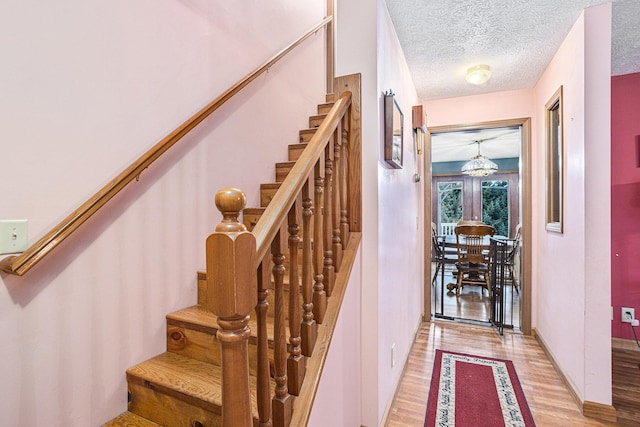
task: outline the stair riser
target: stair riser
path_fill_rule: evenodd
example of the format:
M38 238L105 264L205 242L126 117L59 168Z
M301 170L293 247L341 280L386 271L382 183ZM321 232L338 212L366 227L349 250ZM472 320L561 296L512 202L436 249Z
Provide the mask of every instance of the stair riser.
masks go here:
M313 116L309 118L309 127L311 128L315 128L319 127L324 119L325 119L326 115L316 115L318 116Z
M277 164L275 173L276 175L276 182L283 182L291 170L293 166L294 165L284 164Z
M167 351L201 361L221 366L221 360L220 344L215 335L213 334L186 327L182 327L173 325L168 320L167 331ZM249 367L251 375L257 376L257 348L255 339L251 338L248 345L249 355ZM272 342L269 347L272 347Z
M260 189L260 206L266 208L273 198L280 187L280 184L261 184Z
M289 161L294 161L298 160L306 146L306 144L293 144L288 146L288 149Z
M129 383L128 388L130 396L130 401L128 405L128 410L138 415L153 421L166 427L192 427L196 426L207 427L222 427L222 422L221 415L217 409L207 410L200 407L172 397L153 389L153 385L146 385L134 383L128 376Z
M317 109L318 115L324 115L328 114L331 108L333 107L334 103L324 103L326 104L322 104L318 105Z
M308 128L310 129L306 129L299 131L299 138L298 142L301 144L305 144L309 142L315 134L317 132L317 128Z
M256 225L262 214L250 214L244 213L243 218L243 222L245 226L246 226L248 231L252 231Z

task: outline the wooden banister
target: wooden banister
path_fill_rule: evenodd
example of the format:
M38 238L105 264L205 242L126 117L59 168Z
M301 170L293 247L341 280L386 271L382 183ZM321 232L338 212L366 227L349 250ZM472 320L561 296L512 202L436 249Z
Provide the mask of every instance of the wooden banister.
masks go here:
M141 173L170 148L227 101L272 66L288 53L333 20L333 16L328 16L302 36L279 52L269 60L239 81L191 117L140 157L88 200L19 256L12 256L6 257L0 261L0 269L7 273L22 276L56 248L63 241L77 229L133 180L139 177Z
M249 372L248 342L251 332L248 326L251 311L255 308L258 302L257 270L255 266L255 238L238 219L240 212L245 207L246 199L244 193L234 188L226 188L216 193L215 204L224 217L206 241L207 285L206 307L217 316L218 330L216 336L221 348L222 386L222 427L250 427L254 424L252 420Z
M216 203L223 215L223 221L207 240L207 278L208 284L207 307L218 317L220 347L224 394L222 407L223 421L237 417L245 426L251 412L246 404L250 394L246 386L250 370L246 369L245 362L248 358L246 329L247 309L254 302L257 327L257 376L255 390L258 412L252 416L260 426L286 427L304 425L292 422L294 412L304 412L308 415L317 387L317 380L326 356L330 335L317 349L318 325L324 324L328 305L328 289L332 288L335 277L340 276L338 294L342 295L350 271L341 269L333 250L341 254L343 238L340 228L344 225L348 234L348 212L344 209L359 208L360 189L347 186L346 180L360 174L359 139L349 132L358 128L359 100L360 76L353 75L345 79L339 88L342 92L303 150L295 154L296 160L274 194L269 194L267 206L250 234L238 222L239 209L247 197L238 189L223 189L216 196ZM310 375L315 379L312 386L306 385L307 361L320 358L320 368ZM267 335L267 318L273 321L272 346ZM294 401L298 397L305 403L294 411ZM289 299L285 300L285 275L287 280ZM273 294L271 310L267 298L271 290ZM249 248L248 234L253 237L253 247ZM225 381L240 385L225 388ZM269 370L274 383L270 387ZM229 266L226 272L221 272L225 264ZM302 262L302 278L298 273ZM355 165L345 165L350 159ZM300 242L303 252L299 258ZM359 216L353 223L360 224ZM342 196L342 189L349 193ZM287 323L285 312L289 313Z
M262 259L270 249L271 244L279 230L279 226L287 218L288 212L315 166L317 161L323 155L326 145L351 104L351 92L345 92L338 99L310 141L302 154L290 171L258 222L252 232L256 236L257 254L257 259Z

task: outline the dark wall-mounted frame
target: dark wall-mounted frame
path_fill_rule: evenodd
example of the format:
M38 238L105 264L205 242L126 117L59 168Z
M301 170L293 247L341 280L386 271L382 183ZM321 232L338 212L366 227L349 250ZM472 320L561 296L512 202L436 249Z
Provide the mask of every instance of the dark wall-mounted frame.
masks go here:
M394 168L398 169L403 167L403 122L404 118L401 110L397 102L393 93L390 91L384 94L384 159L387 164Z
M563 88L561 85L545 105L546 163L546 229L550 231L562 233L563 229L564 199L564 161L563 106L562 96L563 94Z

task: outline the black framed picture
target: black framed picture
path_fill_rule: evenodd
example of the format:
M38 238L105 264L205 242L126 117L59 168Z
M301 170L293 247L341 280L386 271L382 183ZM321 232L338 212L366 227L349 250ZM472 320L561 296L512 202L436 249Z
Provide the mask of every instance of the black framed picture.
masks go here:
M395 98L395 94L390 91L384 94L384 128L385 132L384 143L384 159L387 164L394 168L398 169L403 167L403 114Z

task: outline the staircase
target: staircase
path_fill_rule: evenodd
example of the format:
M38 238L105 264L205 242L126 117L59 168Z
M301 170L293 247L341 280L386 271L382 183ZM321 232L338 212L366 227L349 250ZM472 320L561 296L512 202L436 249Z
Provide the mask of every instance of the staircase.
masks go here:
M325 156L316 161L314 171L307 175L303 190L297 194L283 224L276 224L277 236L271 244L272 257L264 256L257 270L257 304L250 314L247 353L250 390L250 410L253 425L289 426L291 422L295 396L301 393L307 367L306 360L313 354L318 324L322 322L327 305L326 297L331 294L335 272L339 271L343 252L349 240L348 227L329 219L346 213L347 208L338 200L318 198L324 191L329 199L332 189L341 195L339 183L331 184L331 169L347 170L339 161L343 141L338 141L348 130L340 130L352 114L345 115L324 152ZM202 427L247 425L229 418L240 408L226 413L223 401L236 406L237 398L223 395L223 365L228 369L243 365L243 359L225 355L224 345L239 339L220 338L222 321L228 320L228 316L214 314L213 289L208 257L207 272L198 272L198 304L166 315L167 351L127 370L128 394L128 407L126 411L103 426L159 426ZM289 145L289 161L276 164L274 182L260 185L260 207L243 209L243 221L248 230L254 230L270 204L334 105L336 95L330 94L325 103L318 105L318 114L309 118L309 128L300 131L299 143ZM309 389L314 393L322 368L320 364L319 372L306 376L315 382ZM310 183L315 183L315 206L311 206ZM300 410L310 411L310 404L301 405ZM322 220L320 213L330 218ZM223 361L233 360L228 366ZM276 308L267 312L267 306ZM324 179L327 186L321 187Z

